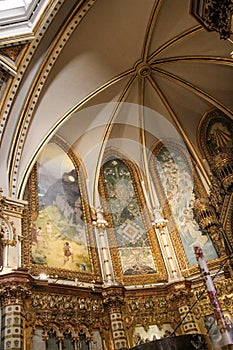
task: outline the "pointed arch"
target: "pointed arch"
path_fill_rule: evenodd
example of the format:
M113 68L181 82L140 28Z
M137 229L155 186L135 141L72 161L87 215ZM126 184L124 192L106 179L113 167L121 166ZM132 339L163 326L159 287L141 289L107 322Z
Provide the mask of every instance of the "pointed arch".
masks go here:
M204 114L200 122L197 132L197 140L200 152L202 153L204 157L207 161L210 167L212 162L213 156L215 156L219 151L233 146L233 121L226 115L221 111L217 109L211 109Z
M44 148L39 156L29 179L25 195L29 202L29 214L30 220L26 234L28 239L25 243L24 250L31 252L23 257L24 264L36 275L46 271L47 275L54 275L87 281L96 280L101 280L101 275L96 243L93 228L91 222L91 215L88 194L86 184L86 174L85 169L79 156L70 144L66 143L61 137L55 136L50 141Z
M153 152L150 161L150 170L158 198L164 215L168 220L168 227L175 251L182 270L186 270L196 265L196 261L193 249L193 244L200 243L208 260L212 260L217 258L217 254L207 233L203 233L200 229L194 217L193 211L193 207L196 196L204 196L205 191L197 172L192 162L191 158L184 145L178 143L172 140L163 140L156 143L153 148Z
M103 163L101 168L99 190L102 204L108 224L107 230L109 243L115 278L120 282L128 285L139 284L154 283L167 280L167 274L155 232L152 225L141 184L142 175L137 165L120 152L111 148L106 151Z

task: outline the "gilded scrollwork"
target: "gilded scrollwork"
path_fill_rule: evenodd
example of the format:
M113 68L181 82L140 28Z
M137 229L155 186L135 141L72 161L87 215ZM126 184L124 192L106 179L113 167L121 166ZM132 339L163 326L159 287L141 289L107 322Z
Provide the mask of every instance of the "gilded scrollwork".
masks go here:
M0 296L2 303L3 306L14 304L23 304L24 299L30 297L31 293L31 288L25 285L19 285L20 281L14 283L2 285L0 289Z
M126 297L125 302L126 305L123 309L125 314L124 318L127 319L133 329L137 326L142 326L146 332L151 324L156 324L159 329L162 329L163 324L168 323L172 324L174 327L177 322L178 316L176 309L167 296L168 295L164 292L163 296L154 295L154 296L148 295L141 293L142 295L136 298Z
M33 292L31 298L31 311L36 316L35 324L44 327L46 333L54 325L59 328L61 334L72 327L79 333L84 331L84 323L86 326L85 333L90 337L91 331L93 328L97 328L101 331L109 328L109 320L101 298L95 298L88 296L67 295L61 294L38 292Z
M218 180L216 176L212 176L211 181L211 186L209 195L210 201L213 206L214 207L217 214L220 215L224 201L224 192L221 186L221 184L219 180Z

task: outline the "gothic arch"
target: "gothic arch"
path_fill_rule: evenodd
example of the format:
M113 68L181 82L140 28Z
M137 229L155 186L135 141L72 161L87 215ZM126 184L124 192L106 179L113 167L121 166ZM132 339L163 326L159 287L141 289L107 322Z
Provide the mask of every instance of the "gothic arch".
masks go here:
M166 140L166 147L162 141L157 142L154 146L152 155L150 159L149 166L157 195L162 209L163 215L168 221L168 227L175 251L177 257L182 271L185 276L197 271L196 265L196 261L193 249L193 244L198 241L201 245L206 246L206 254L209 260L214 260L217 256L211 241L206 233L201 232L199 226L195 220L193 212L193 206L196 196L206 196L205 190L197 171L193 165L192 160L184 145L171 140Z
M41 185L39 177L46 180L46 176L53 177L53 173L48 172L44 174L39 173L39 165L38 160L35 165L28 180L24 198L28 200L29 204L29 220L24 226L24 234L25 238L23 242L24 246L22 259L24 263L34 275L38 275L43 272L51 276L62 277L84 281L101 280L100 273L100 268L95 237L91 220L91 215L87 190L86 185L86 180L87 176L81 160L75 150L59 136L54 136L49 142L48 147L55 147L65 156L64 161L69 163L69 171L63 170L60 178L54 182L50 182L47 189L45 201L39 205L39 190ZM44 259L44 255L48 253L49 244L43 243L45 248L38 248L38 238L34 238L36 235L35 230L38 229L39 225L43 228L45 240L50 241L50 233L54 245L60 236L64 243L64 238L68 242L66 251L68 252L70 238L74 242L71 250L70 257L65 252L65 248L63 245L63 254L61 245L55 249L60 249L61 253L59 266L56 266L57 263L48 264ZM76 245L75 240L79 240L83 246L85 254L80 252L80 257L83 261L80 260L80 265L74 256ZM66 222L61 232L59 230L59 218L53 219L53 213L54 211L62 214L62 220ZM42 220L43 214L53 224L53 228L56 235L48 232L46 220ZM53 212L43 211L43 207L47 208L47 204ZM56 149L52 150L51 154L55 153L54 158L56 162ZM39 250L43 253L38 256L35 249ZM73 265L67 264L73 260ZM64 253L64 261L62 266L63 255ZM61 200L66 202L61 204ZM76 220L79 220L76 225ZM60 204L58 205L58 199Z
M155 283L167 280L167 274L157 238L149 214L141 184L142 175L138 166L124 155L115 149L109 149L105 154L100 174L99 191L105 216L108 223L108 237L115 278L118 282L128 285L139 284ZM111 200L110 187L105 186L108 182L106 171L107 167L118 167L122 173L122 177L116 185L116 178L113 180L114 184L111 190L113 189L116 202ZM151 265L144 269L136 271L133 266L139 268L140 263L136 262L136 255L140 253L140 260L149 260ZM121 201L120 205L123 210L119 209L117 213L118 219L114 218L114 212L117 207L113 208L117 201ZM133 260L130 264L128 257ZM130 212L130 205L134 213ZM123 185L125 180L128 186ZM131 192L126 194L126 189ZM137 229L134 228L136 222L137 224Z
M231 119L225 114L221 111L217 109L211 109L204 114L200 122L197 132L197 140L200 152L202 153L204 157L207 161L210 167L213 157L222 149L227 148L231 146L232 148L233 136L233 123Z

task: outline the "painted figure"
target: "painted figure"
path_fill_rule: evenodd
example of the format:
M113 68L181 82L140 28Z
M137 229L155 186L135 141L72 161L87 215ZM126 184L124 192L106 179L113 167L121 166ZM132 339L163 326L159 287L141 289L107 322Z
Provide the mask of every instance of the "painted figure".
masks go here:
M73 255L70 248L69 242L65 242L64 247L63 245L64 259L64 266L69 260L71 256L71 258L72 262L73 260Z

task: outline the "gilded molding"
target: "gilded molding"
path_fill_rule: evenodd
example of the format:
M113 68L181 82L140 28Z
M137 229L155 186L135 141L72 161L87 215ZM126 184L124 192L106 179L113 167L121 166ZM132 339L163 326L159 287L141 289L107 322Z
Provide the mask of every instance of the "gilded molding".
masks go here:
M69 293L64 293L65 289L63 289L63 294L52 293L48 290L47 292L42 292L32 291L30 310L36 317L36 325L47 327L48 324L55 323L60 329L64 329L68 323L76 328L76 327L80 328L80 325L86 324L89 329L97 327L103 329L106 325L107 320L102 298L89 295L84 295L80 292L77 292L75 296Z
M20 38L20 45L27 44L30 42L29 46L25 45L26 50L24 51L25 56L20 60L17 71L17 76L13 79L6 96L5 97L3 107L4 112L1 123L0 128L0 144L5 131L5 127L8 121L8 117L12 107L12 104L15 98L18 88L29 64L31 59L42 39L44 34L49 26L55 15L64 1L65 0L60 0L53 3L50 7L45 16L40 22L40 26L36 30L35 36L29 35L27 34ZM16 43L13 41L19 42L19 38L14 38L14 37L0 44L5 47L12 46Z
M0 50L0 54L1 54L9 58L11 61L16 62L17 59L20 53L24 47L24 45L14 45L16 46L6 47L1 47Z
M27 132L34 113L34 109L42 91L42 87L61 52L73 32L90 9L94 4L96 0L85 0L81 7L79 3L65 25L65 31L63 27L53 42L49 51L46 56L43 64L41 65L36 77L35 77L26 101L24 105L23 111L19 118L18 127L15 136L17 133L17 138L15 137L13 141L9 159L8 168L10 175L10 191L12 196L16 196L16 193L13 185L16 185L17 181L18 166L20 161L24 143ZM58 4L50 9L50 13L46 15L50 18L45 18L43 23L37 28L37 32L25 55L25 59L18 69L24 73L26 68L34 53L35 48L46 30L51 18L55 16L56 13L63 2L60 0ZM15 95L15 88L19 86L19 82L17 79L11 94ZM7 113L9 112L8 108L4 111Z

